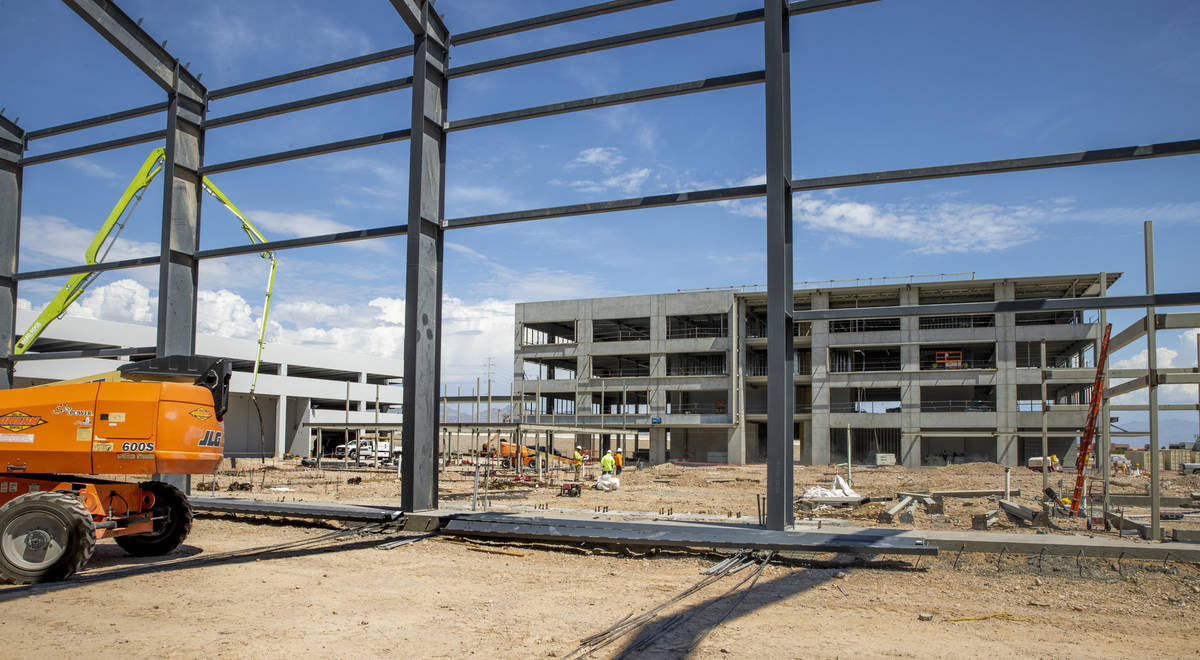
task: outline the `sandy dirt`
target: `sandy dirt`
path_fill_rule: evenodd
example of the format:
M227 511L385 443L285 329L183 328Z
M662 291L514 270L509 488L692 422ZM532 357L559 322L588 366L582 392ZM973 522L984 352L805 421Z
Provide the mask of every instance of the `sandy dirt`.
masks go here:
M149 560L130 558L109 541L102 541L91 564L71 581L31 587L0 587L0 621L10 657L60 657L82 653L97 657L492 657L501 658L568 657L584 638L608 628L628 615L642 615L694 586L719 556L665 551L649 558L578 548L456 542L432 537L387 551L376 547L399 533L352 531L333 539L340 527L250 523L212 516L198 518L186 545L170 555ZM751 587L752 568L728 576L662 610L645 623L596 652L595 657L616 657L668 623L667 632L634 657L793 658L912 656L956 658L978 654L1000 657L1189 657L1200 655L1200 633L1194 624L1200 601L1200 569L1190 564L1047 558L1039 569L1037 558L945 554L933 559L860 563L828 555L799 555L769 564ZM643 512L674 508L674 515L755 516L755 495L764 489L764 467L661 467L623 474L623 488L614 494L587 490L581 498L554 498L555 488L501 490L493 505ZM299 470L283 464L266 472L266 488L295 488L293 492L258 490L241 496L394 503L399 488L387 473ZM904 490L1003 487L1003 467L967 464L934 470L856 470L855 483L865 495ZM443 504L469 507L474 473L443 475ZM942 517L919 515L914 525L969 528L968 511L990 505L985 498ZM797 490L831 481L829 468L797 468ZM1041 475L1014 473L1014 486L1032 494L1041 484ZM1186 477L1172 480L1174 494L1200 489ZM250 471L229 471L217 483L249 481ZM363 484L344 483L355 476L366 477Z

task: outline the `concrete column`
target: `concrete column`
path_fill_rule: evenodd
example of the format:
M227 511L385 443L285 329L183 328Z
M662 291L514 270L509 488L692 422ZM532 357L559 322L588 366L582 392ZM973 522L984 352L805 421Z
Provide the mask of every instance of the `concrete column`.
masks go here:
M286 394L286 380L288 364L279 364L279 373L281 385L276 404L275 445L274 458L282 458L288 451L287 443L290 436L289 429L289 420L287 412L288 398Z
M828 349L829 342L828 321L819 320L812 322L812 419L811 433L803 445L803 464L820 465L828 464L830 460L829 419ZM812 310L829 309L829 294L825 292L814 292L812 296Z
M729 429L727 448L727 460L729 464L744 465L746 461L746 425L742 424Z
M650 464L655 465L666 462L667 436L667 429L661 426L657 425L651 427L649 436L650 452L649 451Z
M905 467L919 467L921 463L920 440L919 432L921 428L920 397L920 383L917 372L919 372L920 336L918 317L901 317L901 371L908 377L901 379L901 411L900 415L901 429L900 454L896 460ZM917 288L910 285L900 291L900 305L919 305L919 292Z
M996 423L996 453L998 464L1016 466L1018 461L1017 412L1017 384L1015 340L1016 334L1015 313L1005 312L995 314L996 336L996 400L997 404ZM995 301L1015 300L1015 283L1005 281L995 284Z
M365 400L357 400L357 411L364 412L368 410L369 402ZM367 372L359 372L357 382L360 384L367 384ZM439 415L440 413L440 405L439 407Z

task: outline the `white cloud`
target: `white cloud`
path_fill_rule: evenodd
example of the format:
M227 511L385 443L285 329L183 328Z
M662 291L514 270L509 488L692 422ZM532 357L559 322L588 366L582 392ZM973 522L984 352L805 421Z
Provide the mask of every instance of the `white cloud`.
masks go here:
M86 250L96 235L98 228L92 229L83 228L62 217L50 215L22 215L21 238L22 255L55 263L76 265L84 263ZM145 242L122 238L113 243L104 260L108 261L158 255L160 251L158 243ZM103 257L103 250L98 256Z
M488 271L486 278L471 285L471 290L485 297L511 301L556 300L613 295L594 275L533 266L526 266L519 270L507 267L464 245L447 241L446 247L482 264Z
M928 254L998 251L1031 242L1039 236L1037 226L1051 217L1055 209L1037 206L1003 205L946 201L931 203L908 202L880 204L844 200L835 195L806 193L793 196L793 214L795 222L809 229L843 234L852 238L886 240L908 244L914 252ZM756 199L721 202L732 213L749 217L765 218L765 202Z
M72 158L65 161L67 165L76 169L91 177L103 179L113 179L117 178L117 174L111 170L87 158Z
M638 168L608 178L603 181L604 186L610 188L616 188L627 193L634 193L639 191L649 177L651 171L647 168Z
M300 237L347 231L353 228L343 223L335 221L320 213L292 213L258 210L246 213L254 224L271 232Z
M626 160L617 147L592 147L581 151L577 157L569 163L567 167L574 167L597 166L610 172Z
M138 281L131 279L121 279L106 285L92 288L68 310L68 314L85 318L141 324L153 323L156 317L157 298L151 295L149 289Z

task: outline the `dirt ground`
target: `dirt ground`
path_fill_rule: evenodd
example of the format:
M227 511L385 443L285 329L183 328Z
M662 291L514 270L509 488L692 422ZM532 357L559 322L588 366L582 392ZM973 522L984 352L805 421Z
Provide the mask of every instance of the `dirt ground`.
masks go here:
M86 570L68 582L28 587L0 587L0 626L11 655L40 658L85 653L97 657L494 657L499 658L570 657L582 640L632 615L642 615L693 587L720 556L680 551L633 557L607 550L461 542L431 537L385 551L377 547L400 533L243 521L202 515L184 546L166 557L136 560L104 540ZM1192 657L1200 655L1200 633L1194 625L1200 601L1200 566L1177 563L1057 559L944 554L933 559L856 563L845 557L806 555L776 559L752 581L753 567L722 579L672 604L593 655L604 659L632 650L635 657L792 658L913 656L1078 657ZM547 507L587 511L608 507L610 516L700 516L753 518L765 481L764 467L661 466L622 474L622 488L613 494L587 490L581 498L554 498L555 487L489 490L493 509ZM395 503L399 490L393 473L299 469L283 463L265 471L245 469L217 475L222 491L231 481L255 483L255 490L238 496ZM927 470L855 470L855 487L868 496L902 490L1002 488L1004 469L993 465L967 465ZM969 528L970 513L995 505L983 498L953 503L946 516L917 515L915 527ZM469 509L475 473L443 473L442 504ZM832 482L830 468L797 468L797 490ZM1013 485L1030 505L1041 474L1013 472ZM1191 476L1171 479L1171 495L1200 490ZM821 516L862 517L861 524L874 524L869 512L820 512ZM659 630L664 632L643 650L637 646ZM1141 492L1141 482L1131 481L1130 492Z

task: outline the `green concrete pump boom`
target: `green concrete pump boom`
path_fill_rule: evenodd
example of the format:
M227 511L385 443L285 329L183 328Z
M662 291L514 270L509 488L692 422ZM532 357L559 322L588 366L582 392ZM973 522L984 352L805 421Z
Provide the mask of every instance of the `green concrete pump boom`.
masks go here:
M165 150L160 147L151 152L110 213L85 252L85 262L90 265L101 263L108 254L150 184L161 171L165 158ZM51 322L63 316L68 308L80 297L98 276L100 272L86 272L72 275L64 286L47 305L15 344L14 354L24 354ZM263 317L258 339L258 347L250 393L254 394L264 344L268 313L277 265L273 251L263 251L260 256L271 261L265 299ZM243 230L254 244L266 243L266 239L249 220L208 178L203 177L202 188L239 218Z

